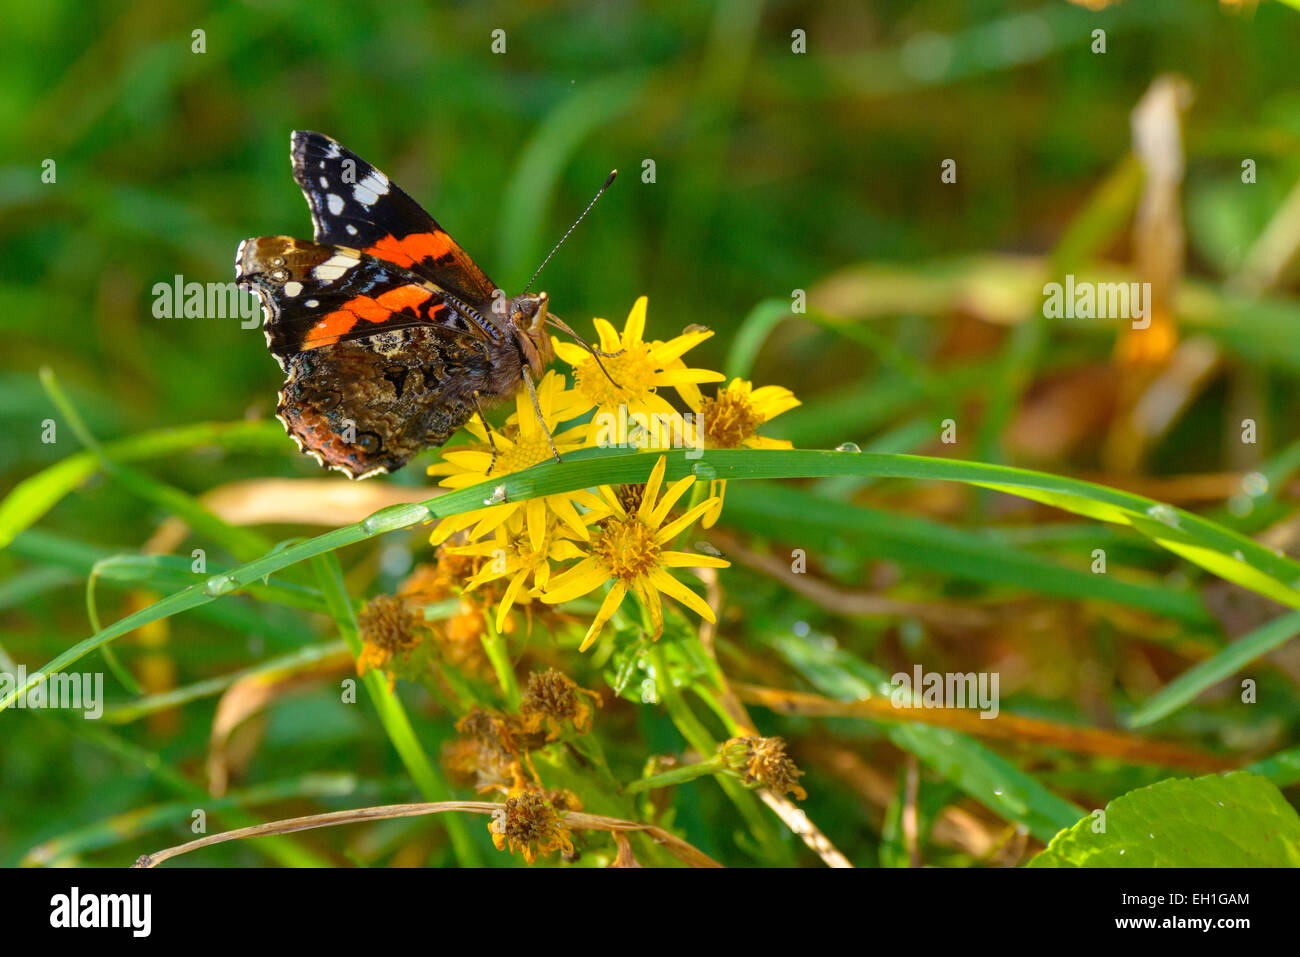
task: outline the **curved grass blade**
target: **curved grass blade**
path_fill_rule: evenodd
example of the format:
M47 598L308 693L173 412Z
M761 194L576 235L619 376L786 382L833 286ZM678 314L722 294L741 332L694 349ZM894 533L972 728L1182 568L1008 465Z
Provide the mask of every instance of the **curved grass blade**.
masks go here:
M687 458L687 450L663 453L667 461L666 482L690 474L709 479L799 478L858 475L889 478L964 482L1043 502L1086 517L1134 527L1163 546L1223 577L1300 609L1300 592L1291 584L1300 581L1300 563L1273 552L1241 534L1184 511L1144 497L1078 480L1022 469L910 455L799 450L720 450L706 452L698 460ZM659 454L592 449L570 454L563 463L549 463L419 503L390 506L361 521L282 548L167 597L75 645L0 701L1 711L48 673L60 670L106 642L144 624L205 604L304 560L389 532L480 507L486 500L514 501L597 485L645 482Z

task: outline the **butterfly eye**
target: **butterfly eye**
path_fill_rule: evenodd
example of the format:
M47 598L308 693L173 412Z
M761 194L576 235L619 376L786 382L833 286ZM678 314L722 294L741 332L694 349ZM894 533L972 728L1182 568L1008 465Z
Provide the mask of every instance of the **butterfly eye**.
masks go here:
M341 396L335 392L328 392L320 396L316 403L317 407L322 411L328 412L336 408L340 404Z
M361 451L368 454L373 454L379 451L381 444L379 437L373 433L362 433L357 437L356 444L357 448Z

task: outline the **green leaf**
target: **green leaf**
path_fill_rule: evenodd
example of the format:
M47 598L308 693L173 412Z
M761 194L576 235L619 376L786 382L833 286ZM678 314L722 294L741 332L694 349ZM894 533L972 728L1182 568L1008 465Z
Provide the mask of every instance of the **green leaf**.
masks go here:
M1274 784L1262 777L1243 771L1191 779L1169 779L1125 794L1106 805L1103 833L1094 833L1094 820L1100 828L1102 820L1091 814L1060 833L1028 867L1300 867L1300 817Z

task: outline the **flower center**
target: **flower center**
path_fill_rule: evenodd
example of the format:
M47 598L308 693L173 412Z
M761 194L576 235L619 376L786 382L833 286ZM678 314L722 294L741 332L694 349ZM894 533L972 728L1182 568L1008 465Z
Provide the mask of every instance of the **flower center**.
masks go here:
M648 354L648 346L641 341L628 346L621 355L601 360L609 374L608 378L593 357L589 357L574 370L576 390L594 404L607 407L620 405L636 397L654 393L655 367Z
M722 390L712 398L706 398L701 404L700 412L707 446L715 448L740 448L745 440L753 436L764 420L745 396L728 390Z
M502 449L499 445L496 465L491 472L515 473L535 465L551 456L550 447L545 435L537 435L531 438L514 436L515 445L508 449Z
M629 585L639 576L656 566L660 550L652 528L636 516L610 518L603 523L599 536L593 543L592 554L610 574Z

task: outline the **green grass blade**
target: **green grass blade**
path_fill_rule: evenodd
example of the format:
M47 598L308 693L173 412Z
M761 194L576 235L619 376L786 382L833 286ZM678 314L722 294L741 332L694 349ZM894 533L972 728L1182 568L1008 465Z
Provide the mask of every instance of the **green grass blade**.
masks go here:
M1211 686L1231 676L1252 661L1279 647L1300 632L1300 612L1292 612L1276 618L1245 636L1232 642L1229 646L1185 672L1146 702L1129 717L1126 723L1130 727L1142 727L1167 716L1190 702Z

